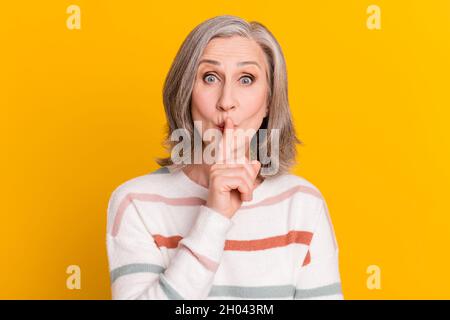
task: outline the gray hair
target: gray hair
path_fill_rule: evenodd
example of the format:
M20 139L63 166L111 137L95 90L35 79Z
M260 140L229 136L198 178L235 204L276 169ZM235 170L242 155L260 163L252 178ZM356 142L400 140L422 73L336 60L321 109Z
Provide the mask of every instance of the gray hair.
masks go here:
M205 48L213 38L224 38L231 37L236 35L255 40L262 49L266 57L268 92L268 115L264 118L260 129L267 129L267 134L262 140L257 142L258 158L262 149L266 155L271 148L272 129L278 129L278 136L280 149L278 159L270 158L271 163L262 164L260 176L264 176L263 167L273 165L274 160L278 169L276 175L287 173L295 163L296 152L296 144L304 144L296 136L289 105L286 64L280 45L270 31L261 23L254 21L248 22L239 17L228 15L222 15L208 19L194 28L185 39L178 51L165 80L163 91L163 100L167 121L167 130L163 146L170 152L177 142L171 141L172 132L177 129L184 128L192 138L196 132L190 110L191 102L191 96L198 68L198 63ZM162 166L175 166L170 156L165 158L156 158L156 162ZM191 155L194 151L194 142L190 142L192 146ZM258 133L253 138L258 139Z

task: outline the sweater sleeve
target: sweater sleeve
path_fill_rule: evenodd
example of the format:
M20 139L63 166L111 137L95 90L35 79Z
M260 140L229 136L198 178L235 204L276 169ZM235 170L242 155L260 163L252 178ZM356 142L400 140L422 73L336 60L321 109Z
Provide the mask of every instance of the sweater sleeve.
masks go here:
M120 231L108 227L106 240L112 295L112 299L203 299L207 297L212 286L213 280L224 250L227 233L234 223L232 220L202 204L199 208L197 219L189 232L178 244L178 250L166 266L162 255L152 235L147 229L137 208L128 195L121 197L118 192L113 192L108 205L108 219L116 219L117 211L121 208Z
M339 250L331 220L325 200L322 200L319 213L308 252L302 266L299 267L296 276L296 287L294 299L325 299L329 300L334 299L342 300L343 298L339 269L339 261L338 256Z

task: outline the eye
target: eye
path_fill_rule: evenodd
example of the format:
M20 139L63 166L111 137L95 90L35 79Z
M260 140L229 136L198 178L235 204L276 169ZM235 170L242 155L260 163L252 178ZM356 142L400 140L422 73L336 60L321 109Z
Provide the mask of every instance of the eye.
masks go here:
M207 83L213 83L213 81L209 81L208 79L213 79L217 77L213 74L206 74L203 78L203 80Z
M210 84L215 82L216 81L213 81L218 79L216 75L209 73L204 75L203 79L205 82ZM245 85L250 85L252 82L253 84L254 78L252 77L253 76L247 75L240 78L241 83ZM242 79L245 79L243 83L242 80Z
M253 81L253 77L249 76L244 76L240 78L240 80L244 79L248 79L247 80L246 82L240 82L246 85L248 85L252 83Z

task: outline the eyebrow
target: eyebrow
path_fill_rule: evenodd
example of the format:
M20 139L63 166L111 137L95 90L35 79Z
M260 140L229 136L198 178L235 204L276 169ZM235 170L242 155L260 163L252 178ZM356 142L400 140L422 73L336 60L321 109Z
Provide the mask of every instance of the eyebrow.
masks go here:
M239 62L236 64L238 67L246 65L252 65L252 64L257 66L257 67L261 69L260 65L255 61L241 61L243 62ZM210 59L203 59L199 61L199 65L202 63L207 63L219 66L222 64L218 61Z

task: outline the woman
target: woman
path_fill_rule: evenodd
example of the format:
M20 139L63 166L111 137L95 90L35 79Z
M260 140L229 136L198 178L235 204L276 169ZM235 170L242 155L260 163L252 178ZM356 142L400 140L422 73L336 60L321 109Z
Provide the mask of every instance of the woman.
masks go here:
M127 181L115 189L111 196L108 207L107 246L113 299L342 299L337 243L325 200L318 189L304 178L289 173L290 167L295 164L296 144L302 142L296 138L288 102L286 67L282 50L273 35L259 22L247 22L235 16L224 15L212 18L197 26L187 37L176 56L165 82L164 103L168 124L166 145L172 156L157 161L162 167L154 172ZM179 129L189 133L180 156L173 135ZM200 153L201 160L210 146L215 146L213 161L193 161L191 155ZM233 143L239 130L255 132L239 142ZM220 131L213 144L207 134L208 130ZM261 139L260 132L268 132Z

